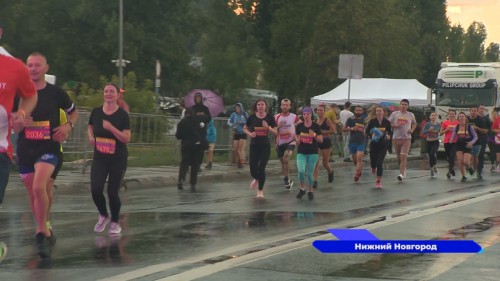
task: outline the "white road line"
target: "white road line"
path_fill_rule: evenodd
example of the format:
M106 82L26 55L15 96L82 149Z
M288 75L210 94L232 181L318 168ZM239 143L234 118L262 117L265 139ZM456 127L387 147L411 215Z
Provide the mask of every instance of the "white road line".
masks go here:
M457 195L449 198L425 203L419 205L400 208L391 211L386 220L375 223L368 223L381 216L381 214L377 214L340 222L341 223L324 225L306 229L302 229L287 233L287 237L279 235L227 248L190 259L154 265L121 274L100 280L103 281L127 281L164 271L178 267L196 263L208 259L241 251L258 246L293 238L299 236L324 230L328 228L341 228L350 225L361 225L357 228L361 228L371 230L405 221L472 204L500 196L500 192L490 193L498 190L498 187L482 190L481 195L467 194ZM161 279L166 281L175 280L192 280L207 276L226 269L293 250L306 247L310 247L313 241L318 240L329 240L334 239L330 233L293 242L233 258L213 264L209 264ZM393 214L406 214L399 216L393 217Z

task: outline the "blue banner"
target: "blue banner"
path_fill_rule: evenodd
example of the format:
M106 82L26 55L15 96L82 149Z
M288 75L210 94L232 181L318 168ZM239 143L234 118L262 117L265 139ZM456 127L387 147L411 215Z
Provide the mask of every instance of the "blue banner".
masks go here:
M366 229L329 229L329 232L336 236L340 240L317 240L313 242L313 246L323 253L412 253L481 253L483 248L474 241L470 240L380 240Z

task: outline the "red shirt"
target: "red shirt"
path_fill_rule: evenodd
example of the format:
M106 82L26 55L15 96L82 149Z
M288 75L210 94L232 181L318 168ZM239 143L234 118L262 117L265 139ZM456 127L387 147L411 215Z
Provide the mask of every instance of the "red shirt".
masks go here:
M500 117L496 117L491 127L491 129L500 129ZM496 144L500 144L500 133L495 133L495 142Z
M11 122L11 114L15 96L17 95L23 98L29 98L37 94L35 87L32 81L27 68L22 61L14 58L3 55L0 55L0 152L7 152L10 158L12 155L13 149L10 142Z
M458 120L456 120L453 122L447 119L448 120L443 121L441 125L441 129L444 130L445 130L449 127L453 130L447 131L444 135L443 143L449 143L455 127L459 124Z

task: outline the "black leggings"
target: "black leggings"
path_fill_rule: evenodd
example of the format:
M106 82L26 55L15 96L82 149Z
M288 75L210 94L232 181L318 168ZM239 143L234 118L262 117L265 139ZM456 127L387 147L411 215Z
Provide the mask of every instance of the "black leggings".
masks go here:
M266 177L265 173L265 169L270 156L270 144L251 144L250 146L249 159L249 163L251 176L255 179L259 181L259 187L258 185L259 190L263 190L264 185Z
M439 140L434 140L436 141L427 141L427 152L429 156L429 164L431 168L435 166L437 162L437 158L436 155L439 148Z
M107 178L108 182L107 192L111 215L111 222L118 222L121 205L121 202L119 196L119 192L121 181L127 166L127 158L125 157L111 159L109 158L94 158L92 162L91 171L91 191L93 200L100 214L100 215L108 217L108 213L106 205L106 199L104 195L104 188Z
M370 164L372 169L377 169L377 176L380 177L383 175L383 163L388 150L388 148L387 141L380 139L379 142L370 142Z
M190 167L190 184L195 185L197 182L197 177L204 152L201 144L183 144L181 148L181 157L182 157L179 169L179 174L178 181L185 181L186 174Z
M445 143L444 146L446 155L448 160L449 166L449 172L451 172L454 168L455 161L456 155L456 147L455 143Z

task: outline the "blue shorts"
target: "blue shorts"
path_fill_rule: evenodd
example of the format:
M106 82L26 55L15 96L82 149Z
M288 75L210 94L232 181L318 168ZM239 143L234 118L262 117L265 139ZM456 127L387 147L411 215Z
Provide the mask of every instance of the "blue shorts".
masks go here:
M349 149L350 154L356 154L358 152L364 152L366 147L366 144L364 143L349 143L348 147Z
M471 150L471 154L475 156L478 156L481 148L483 146L481 145L473 145L472 149Z
M58 158L57 154L49 153L45 154L43 154L43 155L36 159L35 164L40 162L47 163L48 163L56 167L58 163ZM19 174L25 174L34 173L35 171L34 165L32 166L25 166L19 165L18 170L19 168Z

